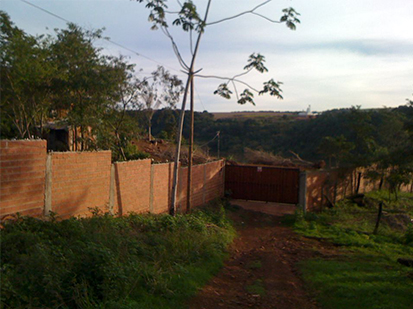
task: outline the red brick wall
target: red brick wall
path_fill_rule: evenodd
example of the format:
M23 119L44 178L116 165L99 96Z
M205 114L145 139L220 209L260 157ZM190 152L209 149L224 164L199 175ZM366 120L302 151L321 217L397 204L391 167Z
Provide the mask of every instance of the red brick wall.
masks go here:
M224 161L217 161L209 163L193 166L192 171L192 187L191 202L192 207L200 206L214 199L224 196ZM187 204L187 187L188 167L181 167L179 173L178 200L178 211L185 211Z
M145 160L123 162L119 162L115 163L115 195L114 212L123 215L132 212L149 212L150 194L150 184L151 162L150 158Z
M154 213L161 213L168 212L170 203L172 186L173 176L173 163L167 163L165 164L156 164L152 165L153 171L153 185L152 205Z
M355 193L357 185L358 174L361 173L359 193L363 193L378 189L379 185L379 180L375 181L370 180L365 176L366 170L361 168L353 170L337 169L326 171L315 171L307 172L307 210L320 210L325 206L329 204L329 200L333 203L351 194ZM402 186L401 190L406 192L410 190L409 184L408 186Z
M199 206L203 204L204 188L204 175L206 168L207 164L201 164L203 165L198 165L193 167L192 172L192 191L191 198L192 206L195 207ZM209 164L213 164L215 163L211 163Z
M206 175L205 198L205 203L210 201L216 198L224 196L224 167L225 163L222 159L221 161L212 162L206 165Z
M106 212L111 206L114 213L125 214L132 212L140 213L144 212L163 213L168 212L170 203L173 177L173 163L161 164L151 164L151 160L144 160L116 163L111 167L111 151L93 152L55 152L47 155L46 141L1 141L1 164L0 217L18 212L24 215L41 216L47 207L64 219L71 216L86 216L91 214L89 208L97 207ZM192 187L192 207L199 206L224 194L224 180L223 161L218 161L201 165L193 166ZM178 194L177 201L179 211L184 211L186 207L187 183L187 168L179 168ZM48 155L51 162L48 175L46 164ZM111 170L113 171L111 188ZM45 202L45 194L49 197ZM113 200L109 199L112 193Z
M46 147L46 141L42 140L30 140L14 141L2 140L0 146L0 159L1 165L0 174L0 218L19 212L23 215L39 216L43 215L45 187L45 172L47 152Z
M179 179L177 195L177 211L180 212L184 212L186 211L187 203L187 188L188 172L188 168L186 167L181 167L179 170Z
M103 151L101 152L58 152L52 153L52 210L64 218L80 215L84 216L90 214L89 208L93 208L97 207L106 211L108 206L110 186L111 151Z
M324 198L322 189L327 178L327 173L319 172L315 172L313 173L307 173L307 177L306 182L307 188L306 205L307 209L311 211L320 209L324 203Z

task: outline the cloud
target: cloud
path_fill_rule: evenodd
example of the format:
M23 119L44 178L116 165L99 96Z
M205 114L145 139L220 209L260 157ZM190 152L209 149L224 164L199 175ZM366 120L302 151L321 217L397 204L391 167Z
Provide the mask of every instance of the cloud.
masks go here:
M392 40L385 40L371 39L363 40L359 39L357 40L344 40L309 43L300 44L292 47L292 49L299 50L332 50L348 52L352 52L368 56L381 56L386 55L409 56L413 55L413 43L404 41Z

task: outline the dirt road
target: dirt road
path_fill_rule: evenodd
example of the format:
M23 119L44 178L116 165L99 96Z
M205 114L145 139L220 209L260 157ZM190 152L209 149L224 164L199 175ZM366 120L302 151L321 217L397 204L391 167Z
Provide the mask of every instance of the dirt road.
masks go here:
M281 215L294 212L294 206L281 206L256 202L232 201L232 205L238 205L243 207L227 212L237 228L238 236L231 249L231 255L220 273L209 282L189 304L189 308L193 309L200 308L210 309L215 308L300 308L317 308L317 304L305 287L297 267L297 262L310 258L323 257L337 254L332 246L321 244L315 240L305 239L293 232L292 228L285 226L281 221ZM253 210L264 211L271 214L262 213Z

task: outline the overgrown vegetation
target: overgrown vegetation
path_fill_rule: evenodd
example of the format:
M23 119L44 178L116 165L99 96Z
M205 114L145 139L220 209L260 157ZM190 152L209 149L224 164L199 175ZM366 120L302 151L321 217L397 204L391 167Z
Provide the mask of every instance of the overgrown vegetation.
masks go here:
M197 288L204 284L221 266L226 253L227 246L234 238L234 230L226 217L222 204L215 202L188 215L178 215L174 217L168 215L134 214L124 217L117 217L106 214L95 213L91 218L60 220L53 218L47 221L31 218L20 218L16 221L5 223L1 233L1 308L181 308L185 300L196 292Z
M400 258L413 258L413 222L409 221L413 216L413 194L401 193L398 199L388 200L389 194L385 192L373 192L366 195L372 201L362 208L344 199L336 207L317 214L309 213L305 216L297 214L294 229L306 236L327 240L343 250L338 256L327 259L319 259L302 262L301 267L305 279L313 289L323 308L395 308L410 308L413 301L413 269L402 265L396 261ZM377 217L377 206L379 201L384 201L384 212L377 235L373 235Z

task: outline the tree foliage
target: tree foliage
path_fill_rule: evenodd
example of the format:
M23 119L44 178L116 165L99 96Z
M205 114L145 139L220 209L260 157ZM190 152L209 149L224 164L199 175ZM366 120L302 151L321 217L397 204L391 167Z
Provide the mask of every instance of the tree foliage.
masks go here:
M86 31L74 24L69 23L65 29L55 29L55 36L32 36L15 26L6 13L0 11L1 25L0 47L1 61L1 138L31 138L36 137L45 138L48 132L48 124L53 123L59 126L69 126L76 132L75 145L79 145L78 150L111 149L115 160L124 160L128 158L126 148L130 149L129 143L139 133L139 128L128 114L127 110L145 108L155 108L161 103L173 106L179 98L182 86L182 82L162 67L148 77L137 79L134 73L134 65L128 63L123 56L116 57L103 55L100 49L95 46L95 42L102 38L102 30Z
M374 165L379 172L381 168L386 169L401 166L409 166L413 161L411 149L413 142L410 138L409 124L412 118L413 106L405 105L397 108L387 108L371 110L365 110L357 108L334 110L325 112L313 119L302 120L294 119L294 114L281 116L258 117L252 112L251 117L239 118L227 118L215 120L212 114L205 112L195 114L195 125L197 129L195 137L198 144L204 144L213 138L217 131L221 131L220 152L227 156L233 156L242 161L244 148L256 149L286 156L290 156L290 150L300 155L303 159L311 161L326 160L332 159L332 166L347 167L367 166ZM166 129L163 123L157 119L164 119L166 114L170 117L177 117L165 110L161 110L154 114L154 136ZM365 125L368 129L353 126L355 119L364 119L360 126ZM208 145L212 153L216 152L217 147L216 140ZM189 125L185 121L184 128L184 137L187 138L189 134ZM364 115L354 115L359 113Z
M31 36L27 34L13 24L6 13L0 11L0 44L1 66L1 109L2 113L1 132L2 136L13 136L21 138L29 138L35 136L41 136L44 130L44 125L47 120L51 102L51 83L57 68L49 60L49 53L47 49L50 42L48 38Z
M151 129L152 125L152 120L155 110L163 106L169 108L174 109L180 98L183 88L182 82L176 75L172 75L163 66L158 66L157 70L152 72L150 76L142 81L139 88L140 88L139 102L144 110L144 115L148 133L149 141L152 137Z

